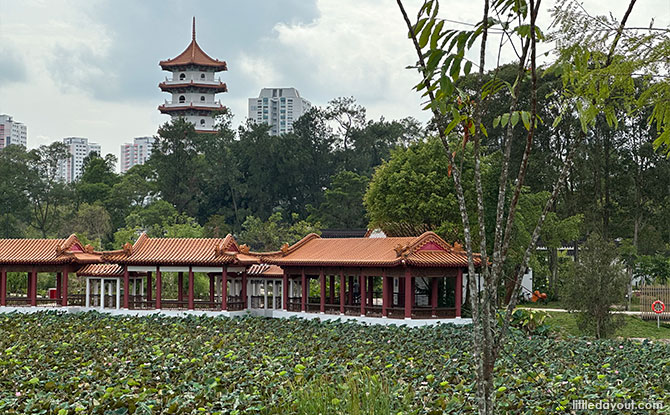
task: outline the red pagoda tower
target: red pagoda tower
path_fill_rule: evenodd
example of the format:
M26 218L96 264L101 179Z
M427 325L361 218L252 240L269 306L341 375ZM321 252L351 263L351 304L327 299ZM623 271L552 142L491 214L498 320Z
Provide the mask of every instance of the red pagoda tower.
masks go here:
M226 62L211 58L200 47L196 41L195 22L195 16L193 19L192 40L188 47L179 55L172 59L160 61L161 69L172 72L172 79L167 78L159 84L161 91L172 93L172 101L167 101L158 107L160 112L174 117L182 117L195 125L196 131L201 132L215 132L215 113L225 108L220 101L216 101L214 96L218 93L227 92L227 86L220 79L215 77L215 73L228 70Z

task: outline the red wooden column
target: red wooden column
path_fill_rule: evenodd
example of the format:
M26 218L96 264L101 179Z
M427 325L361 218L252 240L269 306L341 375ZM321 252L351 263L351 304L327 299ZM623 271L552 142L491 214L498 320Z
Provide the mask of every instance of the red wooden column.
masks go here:
M369 276L367 277L368 285L367 293L368 297L368 304L371 308L372 307L374 302L374 276Z
M215 295L215 282L214 275L211 274L209 275L210 279L210 294L209 299L210 297L210 303L214 303Z
M455 296L456 318L461 318L462 296L462 280L463 272L462 268L459 267L456 279L455 292Z
M388 279L386 275L386 269L382 269L382 317L385 318L388 316L389 297L389 288Z
M194 307L194 274L192 268L193 267L189 267L188 278L188 309L193 311Z
M330 274L329 289L329 302L330 304L334 304L335 294L335 276L333 273L331 276Z
M289 284L287 272L284 269L282 276L282 301L283 309L288 311Z
M162 274L159 268L157 266L156 275L156 309L161 309L162 307L161 301L162 289ZM151 280L151 275L152 274L148 273L148 278L150 282ZM149 288L148 293L151 292L150 285Z
M222 277L221 299L221 310L227 311L227 301L228 293L227 286L228 282L227 273L227 267L223 266Z
M431 279L431 300L432 316L436 318L436 310L438 303L438 278L434 277L432 278Z
M349 276L348 281L349 279L348 289L349 287L348 296L348 303L349 305L353 305L353 294L354 282L354 278L353 276Z
M68 304L68 276L69 270L67 266L64 266L63 270L62 291L61 305L63 306L67 306Z
M178 302L183 302L183 272L179 272L178 275ZM179 306L181 307L181 303Z
M343 315L345 314L345 279L344 274L342 270L340 270L340 314Z
M60 299L61 297L62 276L63 275L59 272L57 272L56 275L56 297Z
M31 287L32 283L31 272L27 272L29 273L26 273L27 283L26 298L28 302L27 305L30 301L30 300L32 293L32 289Z
M413 280L410 269L407 266L405 269L405 279L404 283L405 289L405 318L410 319L411 317L413 301L413 297L412 293L413 283L412 285Z
M319 276L320 282L320 313L324 313L325 311L326 286L326 281L323 269L322 267L320 270Z
M301 271L301 310L302 312L306 312L306 299L308 291L307 286L307 279L305 274L304 267Z
M360 308L361 316L365 316L366 312L366 285L365 278L366 278L363 272L361 272L359 276L360 296L361 299L360 304Z
M415 305L416 301L415 302L416 288L416 282L412 275L411 282L411 290L410 292L412 308Z
M152 300L152 293L153 289L152 278L152 272L147 272L147 285L146 292L147 290L146 299L149 302L153 301Z
M31 285L30 300L30 304L31 306L35 306L37 305L36 301L37 297L37 272L34 267L30 273Z
M128 309L129 309L129 304L130 286L128 266L124 266L123 279L124 288L123 303L123 308Z
M1 268L3 269L0 269L0 306L6 306L7 288L7 272L5 268Z
M241 293L243 304L243 309L247 309L248 304L247 291L247 276L246 269L244 270L242 274L241 283Z

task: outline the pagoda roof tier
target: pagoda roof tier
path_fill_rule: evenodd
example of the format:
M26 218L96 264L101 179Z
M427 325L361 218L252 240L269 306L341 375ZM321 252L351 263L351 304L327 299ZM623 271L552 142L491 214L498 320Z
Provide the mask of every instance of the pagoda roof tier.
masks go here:
M182 103L178 104L163 104L158 106L158 110L162 113L166 114L170 114L188 111L197 111L210 113L215 111L219 111L225 109L225 107L219 103L218 104L204 105L189 103Z
M196 41L195 32L195 17L193 20L193 27L192 40L188 47L179 55L172 59L160 61L159 65L165 70L169 70L178 67L196 66L212 68L216 69L218 71L227 71L227 65L225 61L221 61L217 59L213 59L202 50Z
M228 92L226 83L220 82L214 83L210 83L196 82L192 80L189 82L163 82L159 83L160 89L165 92L170 92L176 90L181 90L196 89L212 91L219 92Z

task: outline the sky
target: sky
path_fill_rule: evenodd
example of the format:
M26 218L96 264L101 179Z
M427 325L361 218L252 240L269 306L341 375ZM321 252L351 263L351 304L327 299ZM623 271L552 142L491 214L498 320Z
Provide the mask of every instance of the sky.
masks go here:
M230 91L216 96L233 111L235 127L246 120L248 98L257 96L263 87L294 87L315 105L325 106L332 98L352 95L367 109L368 119L398 119L411 116L425 122L430 116L421 107L420 95L411 89L419 80L417 73L405 68L416 60L395 0L222 0L216 1L134 0L0 0L0 113L8 114L28 126L28 147L33 148L70 136L85 137L101 144L103 153L119 156L119 146L135 137L155 135L159 126L169 120L169 116L160 114L156 107L171 96L159 90L158 83L170 75L157 65L160 60L176 57L190 42L192 17L196 16L197 42L209 56L228 62L228 71L219 74ZM639 0L629 20L632 25L646 26L653 17L657 27L668 26L670 19L670 0ZM474 23L481 14L481 1L441 0L441 15L451 20ZM612 13L620 19L628 4L628 0L583 0L584 7L593 14ZM549 10L557 0L544 0L540 26L550 24ZM406 7L414 14L422 1L404 0ZM453 28L463 29L468 26L453 24Z

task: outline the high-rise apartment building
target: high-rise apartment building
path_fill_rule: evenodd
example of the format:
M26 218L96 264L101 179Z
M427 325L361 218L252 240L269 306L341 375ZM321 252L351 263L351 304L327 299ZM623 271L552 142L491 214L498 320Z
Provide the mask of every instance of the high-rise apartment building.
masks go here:
M100 144L89 142L88 138L73 137L63 138L63 143L67 145L70 153L70 157L59 161L59 176L60 180L69 183L77 180L81 174L84 160L89 154L94 153L101 155L101 148Z
M154 142L154 137L135 137L133 143L128 143L121 145L120 162L121 160L121 172L124 173L126 172L135 165L143 165L150 158Z
M4 114L0 114L0 149L12 144L27 147L27 126L24 124L13 120L12 116Z
M293 131L293 123L303 114L311 108L311 103L300 96L299 92L294 88L263 88L258 98L249 98L248 103L248 118L257 123L266 123L271 126L270 135L278 135Z

